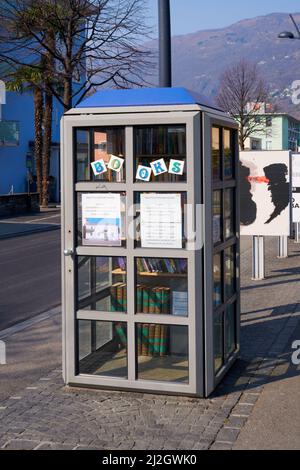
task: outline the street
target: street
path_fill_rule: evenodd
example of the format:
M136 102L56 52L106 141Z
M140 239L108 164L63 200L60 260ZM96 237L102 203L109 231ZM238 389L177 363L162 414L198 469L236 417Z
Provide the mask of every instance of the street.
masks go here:
M25 320L60 304L61 300L60 271L60 230L56 230L0 240L0 330L10 327L15 324ZM11 225L16 222L10 222Z

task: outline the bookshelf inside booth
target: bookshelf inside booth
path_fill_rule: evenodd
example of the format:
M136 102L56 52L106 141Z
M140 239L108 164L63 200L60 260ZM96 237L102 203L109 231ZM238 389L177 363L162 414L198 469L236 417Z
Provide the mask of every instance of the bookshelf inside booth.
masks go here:
M157 161L163 159L167 168L170 168L171 161L184 162L182 174L173 173L166 171L159 175L151 174L150 182L162 182L166 183L171 182L186 182L186 125L157 125L153 126L135 126L134 131L135 176L139 166L149 167Z

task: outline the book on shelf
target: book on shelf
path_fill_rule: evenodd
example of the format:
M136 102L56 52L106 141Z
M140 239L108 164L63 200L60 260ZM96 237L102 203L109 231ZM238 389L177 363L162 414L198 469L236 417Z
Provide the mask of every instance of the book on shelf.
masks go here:
M144 313L149 313L149 290L145 287L143 287L142 292L143 292L143 296L142 311Z
M120 282L113 284L110 288L111 310L113 312L126 312L127 308L127 286L125 283Z
M148 347L148 356L153 356L154 354L154 348L155 330L155 324L150 324L149 326L149 330Z
M124 257L118 257L118 263L116 267L116 268L120 268L122 271L126 271L126 262Z
M166 325L161 325L160 347L160 355L161 357L169 355L168 354L168 345L169 327Z
M136 309L137 313L142 313L143 305L143 286L137 285L136 298Z
M149 324L142 324L142 338L141 355L144 356L148 356L149 346Z
M159 356L160 354L161 333L161 325L156 324L155 327L154 335L153 354L155 356Z
M142 324L138 324L137 327L137 337L136 339L138 347L137 350L138 356L141 356L142 354Z
M139 356L165 356L168 352L168 337L169 327L158 324L145 324L137 326L137 350ZM171 292L170 288L162 287L151 287L140 285L137 286L136 301L136 305L137 313L152 314L170 314L170 300Z

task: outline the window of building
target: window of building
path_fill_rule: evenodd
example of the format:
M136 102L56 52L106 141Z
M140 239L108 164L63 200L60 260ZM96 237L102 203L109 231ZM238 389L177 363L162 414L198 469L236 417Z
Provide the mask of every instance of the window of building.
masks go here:
M272 116L267 116L266 119L266 127L272 127L272 125L273 121Z

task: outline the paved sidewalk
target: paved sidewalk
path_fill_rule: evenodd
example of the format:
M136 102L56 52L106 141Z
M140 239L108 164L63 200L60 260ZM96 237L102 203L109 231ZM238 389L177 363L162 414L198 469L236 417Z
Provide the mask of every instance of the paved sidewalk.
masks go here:
M297 335L300 322L300 246L290 242L290 259L280 260L276 259L277 239L269 239L267 246L267 269L268 279L259 283L251 281L251 242L247 238L243 243L242 268L242 346L241 357L213 396L208 400L132 393L73 389L64 388L61 377L61 371L57 369L33 384L16 397L12 396L0 403L0 448L7 449L154 449L180 450L250 448L252 444L248 428L252 431L251 422L260 427L261 433L266 421L259 411L263 407L264 412L278 406L282 400L281 394L273 395L267 391L272 385L278 392L291 374L290 361L292 339ZM287 433L297 431L293 411L297 405L298 394L286 392L286 410L277 414L278 428ZM297 370L292 370L293 390L299 390L300 378ZM267 447L269 437L264 442L264 435L260 433L261 449ZM294 446L300 448L299 432L293 439ZM280 440L277 434L270 432L270 436Z
M269 382L265 387L248 421L242 430L234 447L237 450L245 449L260 450L300 450L300 409L299 405L300 383L300 366L292 365L290 359L290 341L280 357L279 364L273 371ZM292 341L300 341L300 323L298 323L298 327L294 333Z

